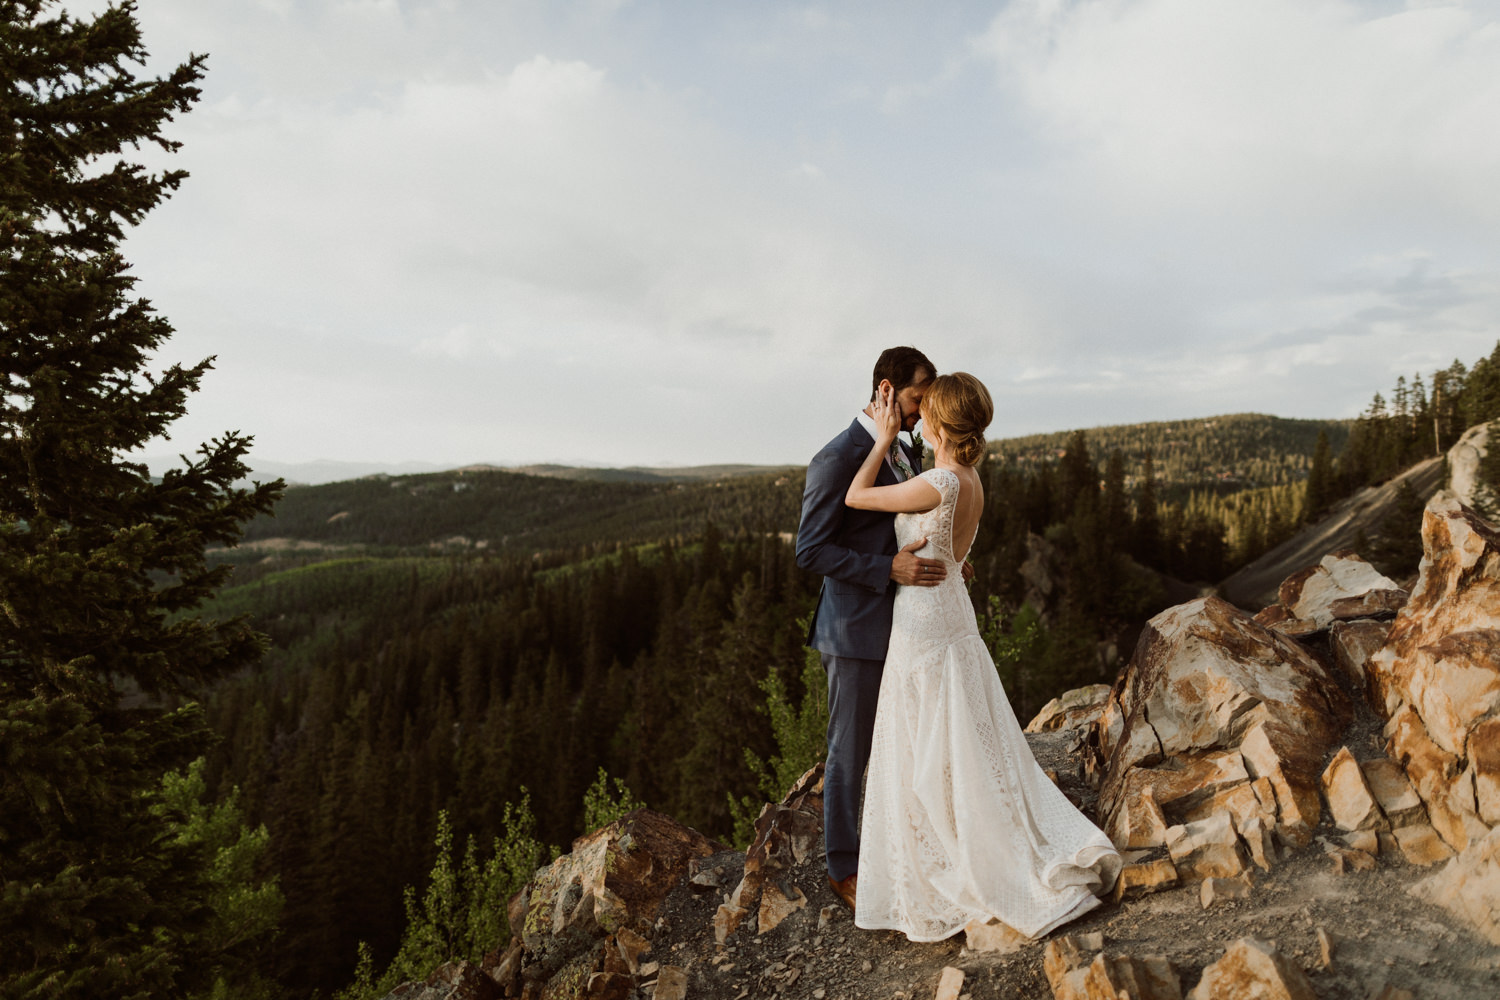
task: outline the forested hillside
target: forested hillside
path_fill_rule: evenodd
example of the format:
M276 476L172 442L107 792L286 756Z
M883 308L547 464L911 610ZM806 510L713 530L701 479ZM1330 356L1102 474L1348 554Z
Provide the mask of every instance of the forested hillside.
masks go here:
M803 632L819 583L795 567L792 547L804 475L799 469L673 483L473 469L290 489L272 517L250 523L246 545L215 554L235 564L235 581L209 610L216 614L250 613L273 642L263 664L214 690L210 715L224 739L209 761L209 777L220 794L237 785L247 817L270 827L270 856L287 900L273 966L295 995L346 984L359 940L369 942L378 967L394 953L403 920L402 886L423 884L439 811L447 812L457 843L472 835L480 845L502 832L507 807L528 806L543 842L563 846L583 829L583 796L602 766L641 800L725 841L736 831L731 799L759 795L764 772L748 761L777 753L763 685L772 678L793 708L805 697ZM1356 421L1293 421L1251 414L996 441L984 463L988 505L974 552L974 603L1017 712L1023 719L1064 688L1111 678L1143 621L1190 581L1207 586L1287 536L1331 500L1453 441L1471 421L1500 412L1494 360L1437 374L1440 407L1408 390L1394 409L1381 397Z
M768 755L773 748L758 684L773 670L797 693L803 660L799 619L811 604L814 584L793 566L791 548L776 536L744 537L721 545L712 528L701 542L623 548L567 561L523 557L344 559L271 574L225 593L215 611L253 609L275 643L261 670L219 689L210 716L225 738L209 765L219 785L239 785L247 814L272 828L271 853L287 899L277 963L284 979L302 990L344 983L360 939L388 960L402 925L401 887L419 882L431 864L430 845L438 809L447 809L457 836L487 839L500 829L506 803L520 803L527 790L543 839L562 846L581 831L583 794L602 765L651 805L726 838L731 827L727 793L754 791L758 779L745 762L745 747Z
M1342 451L1354 420L1298 420L1258 414L1237 414L1210 418L1100 427L1086 430L1088 442L1096 454L1107 455L1117 450L1122 456L1127 484L1140 479L1149 456L1162 498L1182 498L1194 490L1210 490L1225 494L1249 488L1284 485L1304 481L1310 468L1319 433L1325 434L1334 453ZM993 454L1026 468L1055 462L1067 449L1071 430L999 440L990 447Z
M728 533L795 529L801 499L801 470L783 470L700 481L643 482L533 475L494 468L397 477L375 476L346 482L289 489L273 516L256 519L246 528L245 541L252 544L274 538L393 549L445 545L456 548L535 552L601 544L625 544L696 535L711 521Z

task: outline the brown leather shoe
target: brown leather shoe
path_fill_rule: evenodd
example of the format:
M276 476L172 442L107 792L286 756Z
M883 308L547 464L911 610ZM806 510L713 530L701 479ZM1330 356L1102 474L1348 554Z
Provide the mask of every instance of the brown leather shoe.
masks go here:
M834 893L852 912L855 908L856 898L857 872L842 880L834 880L830 875L827 882Z

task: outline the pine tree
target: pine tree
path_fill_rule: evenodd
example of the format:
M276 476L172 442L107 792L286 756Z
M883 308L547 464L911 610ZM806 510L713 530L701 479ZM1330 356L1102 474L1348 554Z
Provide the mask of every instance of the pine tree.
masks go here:
M1326 432L1320 430L1315 447L1312 463L1306 486L1302 516L1303 522L1311 522L1321 515L1333 500L1334 487L1330 444Z
M1080 430L1072 433L1067 441L1066 450L1059 463L1060 493L1060 513L1064 518L1080 504L1097 496L1099 489L1098 475L1089 451L1086 433Z
M207 566L205 544L233 544L244 521L272 505L280 483L235 490L250 439L234 432L214 441L158 482L126 455L165 433L210 363L152 373L147 360L167 341L172 327L133 293L134 280L117 249L125 233L184 179L181 170L152 174L121 155L147 142L174 151L160 129L196 99L204 60L196 55L161 79L137 80L132 71L146 60L132 2L83 20L50 13L50 0L0 0L0 514L0 823L0 995L61 997L167 996L198 988L212 967L199 954L212 891L203 849L173 836L173 820L159 808L163 775L192 761L207 745L207 730L195 705L168 710L163 701L191 696L199 683L252 662L263 640L242 621L203 621L188 613L223 582L227 569Z
M1136 510L1134 522L1135 533L1133 551L1136 559L1145 564L1160 567L1164 562L1162 527L1159 518L1154 476L1154 464L1152 452L1147 451L1143 461L1143 470L1136 500Z

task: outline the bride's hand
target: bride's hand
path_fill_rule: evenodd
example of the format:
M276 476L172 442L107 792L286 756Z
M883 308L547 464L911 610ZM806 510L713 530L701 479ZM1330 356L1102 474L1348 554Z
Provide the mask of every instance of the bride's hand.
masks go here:
M902 417L895 399L895 389L888 383L883 383L880 388L872 405L872 417L879 435L878 440L887 445L895 439L901 427Z

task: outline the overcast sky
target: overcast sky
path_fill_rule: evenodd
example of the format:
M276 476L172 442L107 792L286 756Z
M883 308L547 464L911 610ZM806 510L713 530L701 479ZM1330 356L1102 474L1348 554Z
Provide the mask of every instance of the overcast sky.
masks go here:
M208 52L202 102L170 129L191 179L131 235L126 249L147 294L178 328L162 362L219 358L164 451L181 450L230 428L256 435L255 459L600 464L803 463L863 405L874 356L890 344L915 343L943 370L969 370L988 383L998 405L991 436L1249 411L1299 417L1352 417L1397 378L1488 355L1500 333L1500 0L1057 0L791 3L630 0L143 0L140 13L154 66Z

